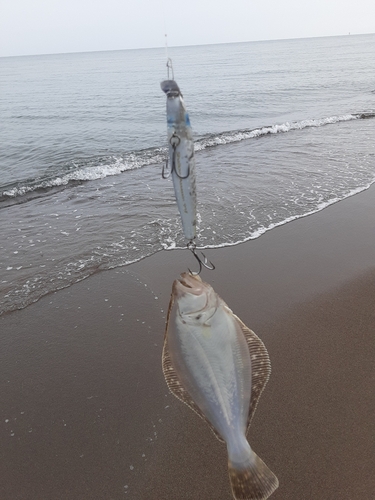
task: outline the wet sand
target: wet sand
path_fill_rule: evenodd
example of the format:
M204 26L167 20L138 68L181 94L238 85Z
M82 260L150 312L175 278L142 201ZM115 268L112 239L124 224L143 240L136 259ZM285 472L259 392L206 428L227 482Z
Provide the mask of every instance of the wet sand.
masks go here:
M161 372L161 356L165 319L172 282L187 266L194 268L194 261L187 251L162 252L132 266L100 273L74 286L47 296L31 306L0 317L0 435L0 499L5 500L93 500L98 499L231 500L225 447L217 441L204 422L169 394ZM268 348L272 365L271 379L260 400L250 432L250 444L278 477L281 485L271 498L281 500L320 499L339 500L374 499L375 486L375 394L375 187L315 214L272 230L256 240L235 247L205 251L218 268L213 272L205 271L201 277L209 281L239 317L262 338Z

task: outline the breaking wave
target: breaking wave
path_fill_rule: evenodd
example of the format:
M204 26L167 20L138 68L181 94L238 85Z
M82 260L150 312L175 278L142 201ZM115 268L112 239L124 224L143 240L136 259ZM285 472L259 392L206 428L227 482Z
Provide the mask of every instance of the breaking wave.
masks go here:
M226 132L208 137L197 141L195 149L200 150L214 146L236 142L248 139L255 138L272 134L284 133L296 130L300 130L313 127L319 127L330 124L334 124L340 122L354 120L361 118L375 117L375 113L370 115L366 113L360 114L350 114L338 116L334 116L318 119L312 119L295 122L286 122L282 124L277 124L254 129L252 130L242 130L230 132Z
M0 202L5 202L22 196L29 193L55 188L64 187L71 183L91 181L120 174L126 171L137 169L148 165L161 163L165 161L167 152L166 146L128 153L121 157L115 157L99 158L95 161L77 162L72 162L67 169L63 170L59 174L3 186L0 192ZM357 113L316 119L312 119L266 126L254 129L246 129L224 132L201 137L195 141L195 150L200 151L204 149L264 136L271 134L285 133L291 131L314 127L318 127L352 120L374 118L375 113Z
M35 179L24 183L16 183L2 189L0 196L0 202L21 196L32 192L67 186L69 183L91 181L120 174L128 170L133 170L155 163L159 163L165 159L166 152L166 148L153 148L150 150L130 153L122 157L118 157L98 158L96 162L91 160L87 162L72 162L71 165L58 175Z

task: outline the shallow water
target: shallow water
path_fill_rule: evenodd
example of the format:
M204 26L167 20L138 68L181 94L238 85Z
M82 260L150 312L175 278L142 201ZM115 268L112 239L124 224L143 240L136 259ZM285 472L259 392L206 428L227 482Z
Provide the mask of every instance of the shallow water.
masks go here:
M165 78L165 54L161 49L140 50L7 58L0 58L1 111L4 126L0 157L0 252L0 312L23 307L46 293L69 285L98 271L130 263L161 250L185 246L171 182L161 179L161 170L166 154L165 98L158 83ZM271 228L316 211L368 187L375 179L375 87L373 81L375 66L375 35L353 36L171 48L175 77L184 95L196 140L198 207L198 245L204 247L231 245L257 237Z

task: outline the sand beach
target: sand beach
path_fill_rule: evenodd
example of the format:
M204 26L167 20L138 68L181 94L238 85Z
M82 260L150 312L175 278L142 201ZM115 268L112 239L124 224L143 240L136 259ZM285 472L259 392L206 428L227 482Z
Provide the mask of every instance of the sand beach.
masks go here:
M100 272L70 287L48 295L24 309L0 316L0 434L0 499L5 500L231 500L225 449L203 422L169 393L160 368L166 314L173 280L188 267L195 269L195 262L187 251L162 251L131 266ZM203 271L202 278L210 283L237 315L262 338L271 356L272 374L259 403L249 435L250 444L278 477L281 485L271 498L277 500L372 500L375 493L375 397L375 186L319 212L274 229L256 239L233 247L205 250L216 266L216 271Z

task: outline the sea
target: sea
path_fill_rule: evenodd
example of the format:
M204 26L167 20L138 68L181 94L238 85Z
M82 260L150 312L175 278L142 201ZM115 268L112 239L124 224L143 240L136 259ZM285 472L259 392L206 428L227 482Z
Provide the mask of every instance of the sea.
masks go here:
M166 56L172 58L174 77L183 93L195 139L198 210L197 246L201 248L230 246L256 238L275 227L316 212L370 187L375 180L375 34L180 47L161 48L0 58L0 313L23 308L46 294L71 285L99 271L128 265L155 253L186 247L171 180L164 180L161 175L167 152L166 117L166 98L159 83L167 77Z

